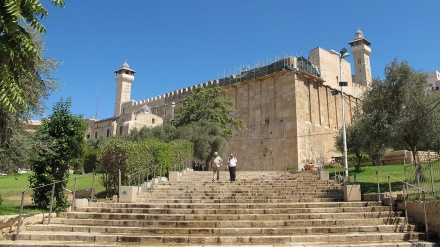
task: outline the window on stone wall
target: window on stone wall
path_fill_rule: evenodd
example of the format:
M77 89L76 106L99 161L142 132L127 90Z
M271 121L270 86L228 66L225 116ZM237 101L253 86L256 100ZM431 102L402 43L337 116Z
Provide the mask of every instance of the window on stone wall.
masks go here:
M125 108L122 108L122 114L125 114Z
M107 137L111 136L110 135L110 129L107 129Z
M155 119L153 117L152 122L152 124L155 124Z
M358 64L361 64L362 61L361 58L358 58Z
M86 139L89 139L90 138L90 134L87 134Z
M95 132L95 140L98 136L98 132Z
M120 126L119 129L119 135L122 135L123 127L124 126Z

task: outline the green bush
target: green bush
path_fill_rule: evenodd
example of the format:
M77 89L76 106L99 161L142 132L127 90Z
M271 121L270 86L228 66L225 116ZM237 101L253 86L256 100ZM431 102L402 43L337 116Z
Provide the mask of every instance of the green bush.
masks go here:
M86 148L86 149L83 162L83 167L82 167L85 173L90 173L96 170L98 162L98 157L97 159L98 152L99 150L95 148Z
M182 167L185 167L190 164L193 159L194 155L194 145L192 142L185 140L174 140L169 143L171 146L171 161L170 165L169 170L177 170Z

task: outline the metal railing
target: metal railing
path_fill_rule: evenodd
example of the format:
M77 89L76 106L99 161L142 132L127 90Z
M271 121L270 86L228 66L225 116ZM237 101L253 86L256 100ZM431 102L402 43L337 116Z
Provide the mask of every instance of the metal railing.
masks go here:
M355 184L357 183L356 179L356 175L355 171L350 171L349 176L347 177L345 177L345 169L349 170L346 168L338 162L335 162L335 164L333 168L330 168L326 169L330 172L333 172L333 176L332 176L338 183L345 184Z
M427 162L422 163L420 167L418 167L412 164L404 164L405 180L407 182L413 184L418 188L417 191L412 191L413 193L417 192L420 199L421 194L421 190L425 191L428 198L436 198L440 197L440 160L435 160L428 159Z
M83 191L90 188L90 193L87 193L87 197L89 201L96 201L95 189L96 173L91 173L80 175L73 178L73 188L69 189L67 185L65 190L71 193L72 197L71 208L74 209L76 208L75 201L77 198L79 191ZM156 178L157 176L161 177L170 171L165 172L162 165L155 165L149 167L145 169L142 169L126 175L128 179L126 182L130 187L133 181L139 188L143 182L151 182L151 178ZM50 224L52 215L54 200L55 185L59 183L72 180L72 178L58 181L33 188L27 189L30 191L22 191L21 194L20 209L16 234L15 240L19 240L20 231L20 227L22 223L24 205L25 201L25 197L26 193L32 194L32 190L39 189L44 188L42 187L52 186L51 191L51 196L50 200L47 224ZM92 182L91 187L83 188L78 188L78 179L92 175ZM182 164L177 164L170 167L174 170L182 170L186 168L186 166ZM121 171L119 171L119 192L122 182ZM138 190L138 195L140 192L140 187Z
M118 191L121 191L121 186L125 185L132 186L137 186L138 190L137 194L140 194L142 186L145 183L151 182L151 185L154 184L153 179L159 179L159 182L162 178L162 177L171 171L182 171L188 167L183 164L170 165L167 170L162 169L164 168L163 164L156 164L147 168L137 170L131 173L125 175L126 179L123 180L121 170L119 172Z
M21 193L20 208L17 227L16 233L15 240L19 240L20 231L20 227L22 223L23 213L24 206L26 193L32 194L32 190L40 189L46 187L51 186L51 193L50 202L48 206L49 208L47 223L49 225L51 221L54 202L54 196L55 188L56 184L63 182L67 182L72 179L66 179L64 180L56 181L52 183L39 186L28 189L28 191L22 191ZM78 190L77 185L77 180L83 177L93 175L92 182L90 193L89 200L96 200L95 193L95 179L96 175L95 172L91 173L76 176L74 179L73 186L72 190L68 189L67 184L65 190L72 194L72 208L75 208L75 201L77 194ZM44 220L43 223L44 225Z
M426 203L428 199L427 194L431 194L433 199L440 199L440 196L439 196L432 192L430 192L416 185L414 185L406 181L403 181L386 173L380 171L376 171L377 183L378 195L377 193L378 202L381 202L380 177L381 174L387 178L388 187L388 191L389 195L388 195L390 207L390 211L393 212L396 201L393 196L392 181L391 183L392 178L395 182L402 184L402 197L404 205L405 217L405 224L408 224L408 218L407 203L408 199L415 191L418 195L417 200L423 203L423 207L425 228L425 233L428 241L429 239L429 234L428 221L426 209Z

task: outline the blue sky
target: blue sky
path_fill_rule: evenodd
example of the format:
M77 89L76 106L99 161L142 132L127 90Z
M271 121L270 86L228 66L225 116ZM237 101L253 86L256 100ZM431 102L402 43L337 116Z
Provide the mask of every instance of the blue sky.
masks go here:
M408 61L413 68L424 71L440 70L439 60L440 22L438 16L440 9L440 0L417 1L403 0L372 0L368 1L346 0L202 0L107 0L103 1L67 0L64 8L50 6L50 0L41 0L51 15L43 21L47 29L45 40L47 51L44 56L54 58L63 63L56 76L63 81L58 92L54 92L46 103L47 108L46 115L51 114L53 104L61 98L72 97L72 112L89 118L97 114L100 119L112 116L116 85L113 72L126 61L137 72L132 87L132 99L142 100L193 85L216 79L237 69L243 65L253 65L258 62L264 62L288 55L308 55L309 51L317 47L339 51L343 46L349 49L348 42L352 40L359 27L372 45L371 61L373 77L383 77L383 68L395 58Z

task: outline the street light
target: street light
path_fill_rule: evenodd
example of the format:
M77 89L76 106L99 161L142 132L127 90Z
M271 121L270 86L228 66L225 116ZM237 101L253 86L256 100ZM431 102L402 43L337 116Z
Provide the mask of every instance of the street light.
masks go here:
M333 50L330 50L330 52L336 55L338 55L339 59L340 69L339 83L338 83L341 88L340 90L342 103L342 112L343 132L343 143L344 161L345 177L348 177L348 169L347 148L346 133L345 112L345 97L343 92L343 88L344 86L348 86L348 82L344 82L340 80L342 80L342 59L348 57L350 53L347 53L347 50L344 46L339 53ZM335 95L334 91L333 93L332 91L332 95Z
M172 116L171 123L174 124L174 115L175 103L173 100L172 105Z

